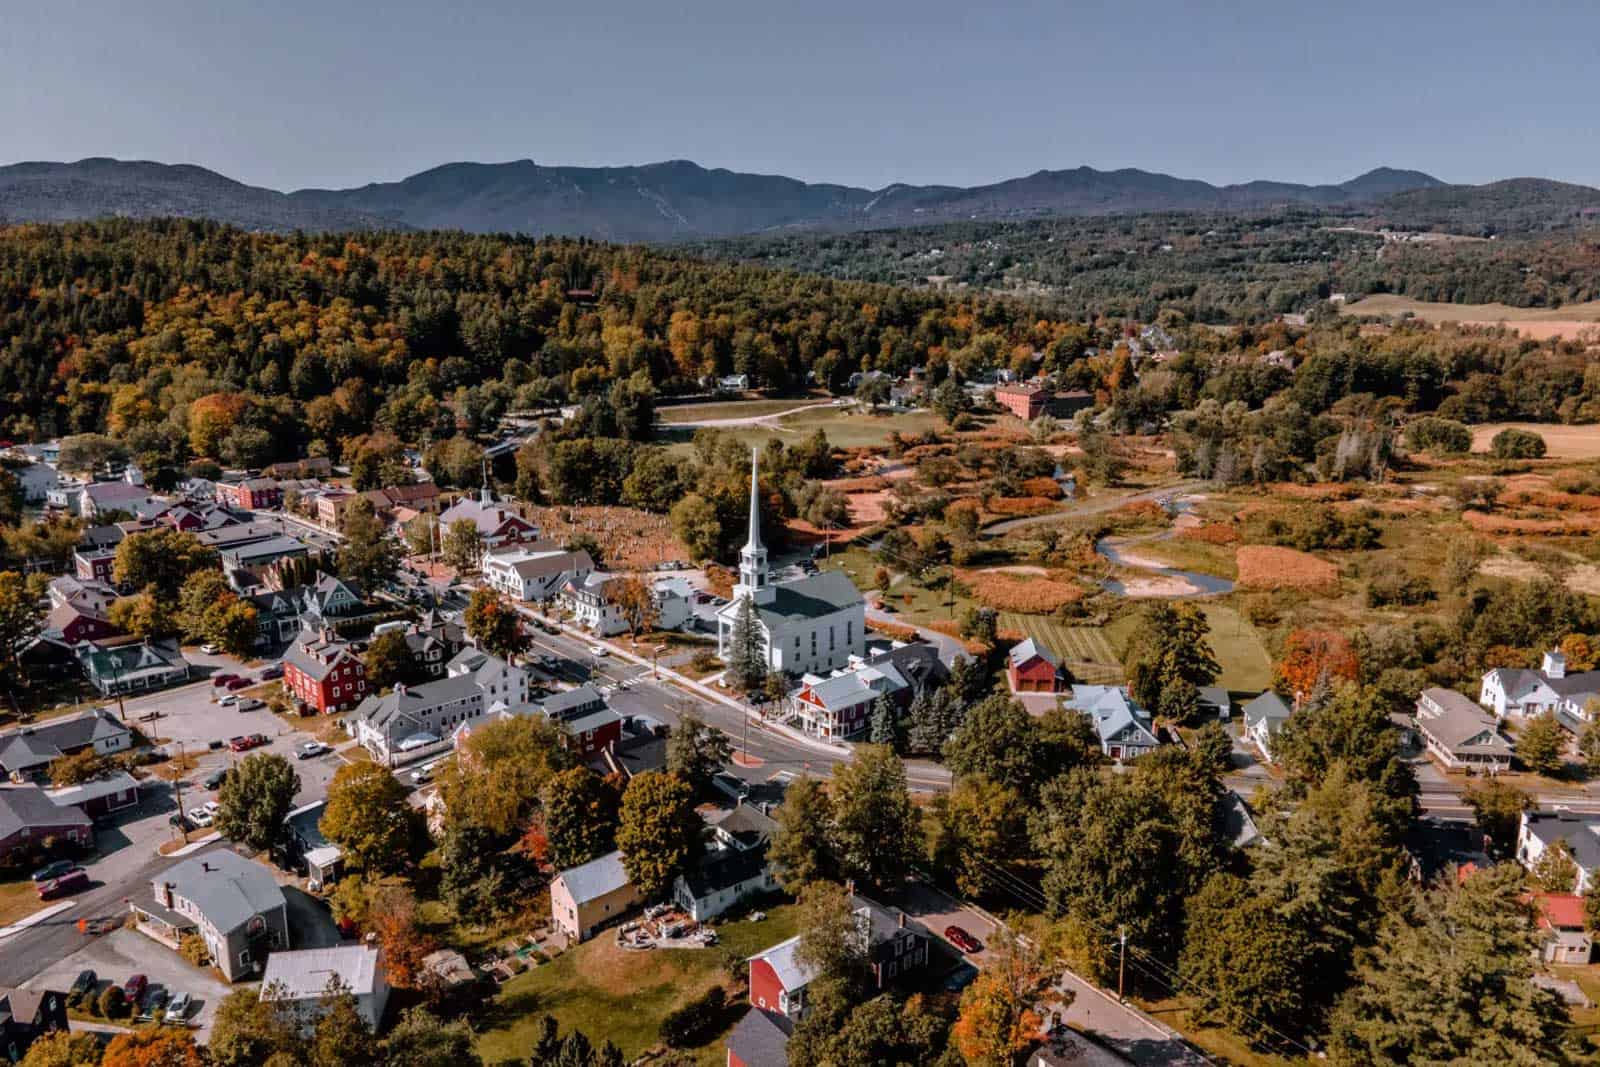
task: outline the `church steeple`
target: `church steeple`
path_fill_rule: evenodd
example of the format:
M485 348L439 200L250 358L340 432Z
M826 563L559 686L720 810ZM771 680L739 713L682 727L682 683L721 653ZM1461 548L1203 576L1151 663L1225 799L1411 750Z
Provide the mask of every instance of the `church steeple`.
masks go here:
M753 448L748 539L740 554L740 580L734 591L736 598L749 594L757 604L770 602L775 594L769 583L767 553L761 539L758 472L759 450Z
M482 483L479 496L480 503L484 506L488 506L494 502L493 492L490 487L487 456L482 460Z

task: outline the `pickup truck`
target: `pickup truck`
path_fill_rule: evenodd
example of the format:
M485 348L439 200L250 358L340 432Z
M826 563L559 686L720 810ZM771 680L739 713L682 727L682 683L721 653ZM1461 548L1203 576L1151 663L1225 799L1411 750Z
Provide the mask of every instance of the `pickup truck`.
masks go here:
M230 739L229 748L235 752L243 752L270 744L270 739L264 734L257 733L249 735L241 735Z

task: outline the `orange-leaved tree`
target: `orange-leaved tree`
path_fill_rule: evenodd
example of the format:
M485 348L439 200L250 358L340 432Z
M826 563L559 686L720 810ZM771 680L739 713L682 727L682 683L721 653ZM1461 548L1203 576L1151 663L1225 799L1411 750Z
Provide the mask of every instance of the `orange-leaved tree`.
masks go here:
M202 1067L204 1062L193 1038L188 1033L165 1030L146 1029L118 1034L108 1043L100 1067Z
M960 1001L960 1013L951 1036L970 1067L1006 1067L1039 1036L1043 1022L1037 1006L1046 1003L1069 1004L1072 994L1051 988L1051 974L1037 948L1002 929L991 938L991 947L996 950L994 959L967 988Z
M1356 680L1359 673L1359 660L1349 638L1336 630L1303 628L1292 631L1286 641L1283 655L1276 668L1276 680L1280 689L1291 695L1296 704L1304 701L1319 684L1330 685L1339 681Z

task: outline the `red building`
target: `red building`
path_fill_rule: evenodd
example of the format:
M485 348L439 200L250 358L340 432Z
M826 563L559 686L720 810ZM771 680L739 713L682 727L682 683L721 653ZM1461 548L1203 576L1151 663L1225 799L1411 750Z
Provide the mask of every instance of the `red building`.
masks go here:
M1044 412L1048 399L1048 393L1041 386L1018 383L1007 383L996 386L993 396L996 403L1012 412L1016 416L1025 420L1032 420Z
M235 483L217 483L215 490L218 499L231 508L246 510L258 510L278 508L282 503L282 492L277 480L269 478L254 478Z
M46 618L43 634L71 647L87 641L98 641L108 638L122 636L123 632L107 618L73 602L66 602L53 609Z
M902 976L926 967L929 957L929 942L918 928L908 925L905 913L896 908L887 908L859 895L851 895L852 911L869 945L868 956L875 987L880 990L887 988ZM796 1021L802 1018L806 1009L806 989L815 974L795 957L800 940L798 935L750 958L749 984L751 1004L756 1008Z
M322 714L351 709L367 695L364 665L348 643L334 638L330 631L316 637L304 636L293 645L283 660L283 686L295 699Z
M1026 692L1055 693L1062 690L1070 681L1053 654L1030 638L1014 646L1009 654L1007 670L1012 690L1019 693Z
M82 581L97 581L108 585L112 584L112 574L116 551L112 548L91 548L85 547L74 551L74 575Z

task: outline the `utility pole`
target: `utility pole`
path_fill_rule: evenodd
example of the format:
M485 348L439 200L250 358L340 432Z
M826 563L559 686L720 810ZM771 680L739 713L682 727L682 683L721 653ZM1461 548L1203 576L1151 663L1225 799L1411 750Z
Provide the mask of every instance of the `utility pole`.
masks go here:
M1118 998L1119 1002L1123 1000L1126 950L1126 926L1119 926L1119 960L1118 983Z
M180 739L177 743L178 757L175 766L173 782L180 832L185 843L188 843L188 824L183 805L181 781L183 770L183 743Z

